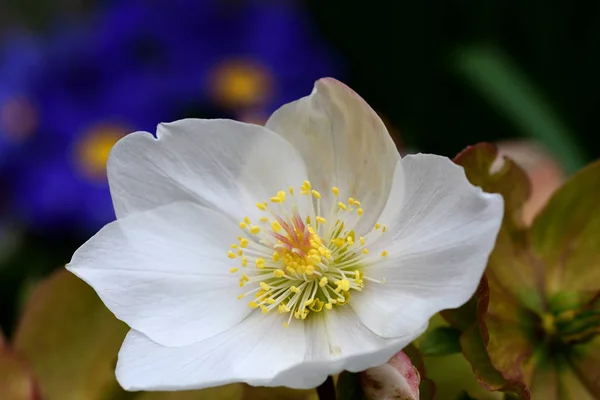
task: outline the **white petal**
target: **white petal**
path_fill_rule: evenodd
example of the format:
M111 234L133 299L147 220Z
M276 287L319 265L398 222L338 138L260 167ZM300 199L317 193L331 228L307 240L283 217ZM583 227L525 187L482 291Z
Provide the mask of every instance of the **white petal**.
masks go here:
M102 300L115 315L134 329L141 331L158 343L171 346L184 345L211 337L235 325L248 315L249 310L246 303L237 299L240 290L238 279L229 273L229 269L237 264L226 256L230 245L240 233L239 228L217 212L189 202L178 202L149 211L130 215L107 225L76 252L67 268L94 288Z
M119 141L112 150L107 167L112 197L118 219L132 213L183 200L192 201L221 211L240 221L245 215L256 215L255 202L267 200L281 190L286 190L290 185L299 186L307 178L306 168L297 150L279 136L261 126L228 120L212 120L186 119L181 121L158 125L156 140L150 133L138 132L129 135Z
M466 178L463 169L444 157L419 154L403 158L401 162L403 167L405 183L404 198L400 211L389 224L387 232L374 244L372 253L379 255L385 247L389 253L387 257L378 257L371 266L365 269L365 275L378 279L384 278L388 281L384 284L369 283L362 292L354 296L350 304L364 323L377 334L387 337L393 337L403 333L406 325L419 326L440 310L458 307L465 303L474 293L486 266L488 258L493 248L503 215L503 201L501 195L484 193L481 189L470 184Z
M284 328L282 316L274 312L267 315L255 311L246 319L231 329L217 336L191 345L173 348L156 344L140 333L132 330L127 336L120 351L116 372L119 383L127 390L178 390L195 389L223 385L234 382L245 382L258 386L279 386L279 382L272 380L278 373L302 362L305 354L305 337L303 324L299 323L291 324L289 328Z
M299 100L285 105L275 112L267 122L266 127L282 136L297 148L305 159L309 170L309 177L314 186L321 191L325 204L332 201L331 186L339 187L341 200L346 202L349 196L361 200L365 213L357 229L359 233L371 227L383 209L390 190L394 169L400 158L395 146L382 121L363 99L344 84L330 78L317 81L314 90L310 95Z
M392 339L383 339L369 331L356 317L348 306L324 314L312 315L306 322L293 321L289 328L283 328L282 319L278 314L264 315L257 311L231 330L196 344L176 348L160 346L136 331L131 331L127 337L120 352L117 368L117 379L126 390L178 390L195 389L237 382L243 382L259 386L284 386L301 389L313 388L322 383L328 376L346 370L357 372L386 362L396 353L424 331L425 325L408 336Z
M382 338L371 331L359 320L352 309L346 305L327 312L312 315L306 320L307 354L304 362L278 375L276 383L296 388L308 388L315 387L322 383L328 375L336 374L345 370L355 372L386 363L391 357L423 333L427 325L420 326L405 334L391 339Z

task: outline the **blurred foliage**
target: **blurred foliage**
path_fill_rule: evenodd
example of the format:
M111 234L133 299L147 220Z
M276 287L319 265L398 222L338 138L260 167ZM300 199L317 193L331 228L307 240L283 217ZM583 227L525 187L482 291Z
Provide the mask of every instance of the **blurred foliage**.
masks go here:
M508 159L498 170L491 169L497 157L496 147L486 144L468 147L454 159L464 167L469 180L489 192L501 193L505 199L505 216L483 280L474 298L464 307L442 313L451 324L462 331L461 344L465 356L470 362L481 383L490 390L499 390L521 399L596 399L600 394L600 378L597 367L592 367L600 358L600 281L598 276L600 264L598 258L600 222L600 162L592 163L577 173L554 194L547 205L535 218L531 227L525 226L521 219L522 207L529 195L529 183L524 172Z
M471 143L519 137L535 138L573 178L557 193L530 228L521 214L532 189L525 171L510 160L495 168L496 149L488 144L472 148L457 159L473 183L504 195L506 215L487 274L476 296L462 308L442 313L452 329L435 322L418 346L427 355L452 353L458 330L462 354L423 358L429 375L437 384L436 398L500 398L476 387L475 374L483 387L526 398L531 384L533 399L585 399L591 391L599 392L600 341L598 337L598 229L598 163L576 174L588 161L600 157L598 142L600 94L600 3L587 1L527 2L515 0L410 2L306 1L317 26L311 26L300 1L246 0L200 1L171 15L154 0L124 3L114 0L8 0L0 3L0 31L6 45L0 52L0 102L26 90L39 98L32 105L20 97L10 103L11 118L0 112L0 116L18 135L0 135L0 322L9 343L0 346L0 392L5 399L36 398L42 392L52 398L149 399L229 398L233 399L314 398L315 393L232 385L200 392L128 394L120 389L114 379L114 362L125 327L107 312L89 287L62 271L56 272L97 227L113 217L103 167L112 143L128 130L151 129L158 121L186 116L233 117L259 123L278 105L308 93L313 79L330 72L348 83L384 116L397 142L414 149L452 156ZM245 45L217 53L211 44L238 40ZM38 136L23 134L42 123L47 132ZM208 43L203 37L195 27L207 27ZM569 345L556 347L556 336ZM290 6L275 13L274 4Z

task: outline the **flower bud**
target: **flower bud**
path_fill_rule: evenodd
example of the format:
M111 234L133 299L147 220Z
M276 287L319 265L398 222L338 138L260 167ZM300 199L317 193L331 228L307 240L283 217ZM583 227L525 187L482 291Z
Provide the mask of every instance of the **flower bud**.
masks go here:
M386 364L368 369L360 374L360 378L364 393L367 399L372 400L419 400L419 389L420 377L418 372L407 355L401 351L392 357Z

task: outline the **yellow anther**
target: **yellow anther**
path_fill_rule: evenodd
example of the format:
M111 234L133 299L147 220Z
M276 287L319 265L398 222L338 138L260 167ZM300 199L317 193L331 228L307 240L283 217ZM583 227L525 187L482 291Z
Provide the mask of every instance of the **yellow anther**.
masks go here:
M362 282L363 276L364 276L360 271L356 270L355 273L354 281L358 284L361 284Z
M259 284L261 288L265 291L269 291L271 289L269 285L263 281L262 280Z
M246 248L248 246L249 242L250 241L246 238L241 238L240 241L240 247L242 248Z
M270 201L274 203L280 203L280 198L278 196L274 196L270 198Z
M321 261L321 257L318 255L312 255L307 258L313 263L311 264L316 265L320 263Z
M287 328L289 327L289 323L288 322L284 322L283 325L286 329Z
M236 268L232 268L228 271L233 274L234 273L238 271L240 269Z
M233 249L237 249L239 247L235 244L231 244L231 248Z
M300 290L295 286L291 286L290 289L291 292L296 293L296 294L300 292Z
M266 207L264 203L258 203L257 202L256 207L259 209L263 211L267 210L266 209Z
M278 278L285 276L285 272L281 269L276 269L278 270L273 271L273 275Z
M339 189L336 187L332 187L332 189L331 189L333 193L336 197L339 196Z
M309 306L314 302L314 299L309 299L304 302L304 306L308 307Z
M321 194L316 190L312 190L311 192L313 196L314 197L318 199L321 199Z
M260 269L261 269L265 267L265 262L264 258L258 258L256 261L256 267Z
M243 249L242 251L241 249L237 251L237 255L240 256L244 255L243 254Z
M387 250L383 250L381 254L382 257L384 257L388 255L388 251Z
M375 230L376 230L380 229L381 225L380 223L376 223L375 226Z
M326 225L326 219L320 216L317 216L316 219L317 222L324 225L325 223Z
M285 191L279 191L277 194L277 196L279 200L280 203L284 203L286 199L286 195Z
M332 240L332 243L338 247L342 247L345 243L344 239L338 238Z
M350 283L347 279L343 279L335 282L335 283L338 287L338 289L340 289L345 292L347 292L350 288ZM337 288L336 291L338 291Z
M354 240L352 236L347 236L346 240L348 244L352 245L354 244Z
M230 249L228 252L228 257L232 259L236 258L237 257L235 253L233 253Z
M241 265L244 267L246 267L248 262L246 255L245 257L244 255L241 259Z
M325 303L325 307L327 310L331 310L332 308L332 303L327 303L326 305Z
M260 307L261 308L261 312L265 314L268 313L269 310L268 309L266 306L261 304Z
M277 221L273 221L271 224L271 227L274 232L279 232L283 229L282 228L281 224Z
M328 278L326 277L322 277L319 282L319 286L322 288L326 286L328 282Z
M272 259L274 262L278 262L280 259L280 255L279 253L275 251L272 255Z
M254 309L258 308L258 304L256 302L252 301L248 303L248 305L249 307Z
M303 180L303 185L301 186L307 190L311 190L312 187L310 181L306 180L304 182Z
M243 222L240 222L239 226L241 229L245 229L247 228L247 224Z
M250 227L250 233L254 235L258 235L256 234L260 233L260 229L261 230L259 226L254 225Z
M292 195L293 197L294 193L294 188L290 186L289 188L289 192L291 196Z
M241 279L243 281L247 282L249 281L249 277L244 273L243 272Z
M350 292L348 291L344 291L342 294L344 298L343 300L338 299L336 303L338 305L343 305L347 303L350 299Z
M268 304L274 304L277 302L272 298L268 298L264 301Z
M357 213L359 217L363 215L364 211L362 208L358 208Z
M365 241L364 237L360 236L362 237L359 237L359 238L360 243L363 247L365 243Z
M364 255L365 253L365 255L369 253L369 250L366 248L365 247L362 251Z
M347 210L347 206L343 203L342 202L338 202L338 207L342 210L346 211Z
M349 197L348 202L348 204L353 205L355 205L355 199L351 197Z
M314 299L314 301L310 306L311 311L318 312L319 312L322 310L324 303L324 302L319 299Z
M245 297L246 294L241 294L237 296L238 300L240 300L244 297Z
M382 232L386 232L387 228L386 224L385 226L384 224L382 227Z
M248 225L250 225L251 221L250 221L249 217L245 216L244 218L244 222Z
M268 217L261 217L260 216L259 221L263 223L267 223L269 221Z

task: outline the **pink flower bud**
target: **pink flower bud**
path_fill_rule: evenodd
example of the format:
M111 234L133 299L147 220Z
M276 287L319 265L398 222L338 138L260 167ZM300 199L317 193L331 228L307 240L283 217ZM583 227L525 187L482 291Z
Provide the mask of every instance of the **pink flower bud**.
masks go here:
M390 359L386 364L368 369L360 374L362 386L367 399L372 400L419 400L419 389L420 377L418 371L412 364L408 356L403 352L399 352Z

